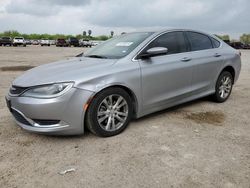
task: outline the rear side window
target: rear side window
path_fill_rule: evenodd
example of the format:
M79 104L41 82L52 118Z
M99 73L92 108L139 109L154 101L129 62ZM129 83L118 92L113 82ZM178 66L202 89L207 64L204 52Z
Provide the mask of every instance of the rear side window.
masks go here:
M151 42L145 50L145 51L151 48L156 47L164 47L168 49L168 54L173 54L185 52L187 51L187 48L183 32L171 32L162 35L157 38L152 42Z
M186 32L187 34L187 36L189 40L191 48L191 51L196 51L209 49L213 48L212 42L208 36L198 33L194 32Z
M218 48L220 46L220 42L217 40L211 37L211 42L212 40L213 46L214 48Z

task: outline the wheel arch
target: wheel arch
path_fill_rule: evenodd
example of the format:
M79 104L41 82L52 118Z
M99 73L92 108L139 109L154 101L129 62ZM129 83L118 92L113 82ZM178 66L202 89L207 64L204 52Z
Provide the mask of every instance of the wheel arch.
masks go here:
M118 83L114 83L116 84L108 85L104 86L96 91L91 97L87 103L87 106L89 106L89 105L94 97L99 93L103 91L104 90L112 88L120 88L124 90L124 91L128 93L131 98L132 102L133 110L132 108L133 112L133 118L136 117L137 117L138 109L138 101L137 97L133 91L132 89L125 85ZM88 107L85 109L87 112L88 108Z
M221 71L219 75L223 72L226 71L227 71L232 74L233 78L233 85L235 81L235 72L236 72L233 66L229 65L227 66L225 66Z

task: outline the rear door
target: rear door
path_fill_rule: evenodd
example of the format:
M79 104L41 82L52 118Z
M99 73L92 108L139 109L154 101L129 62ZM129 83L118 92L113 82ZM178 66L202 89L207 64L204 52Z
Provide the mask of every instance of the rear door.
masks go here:
M187 31L185 33L189 42L190 46L190 53L192 57L192 61L194 65L194 72L192 84L193 85L193 89L196 93L197 94L207 92L211 92L214 88L215 84L214 81L216 76L217 76L224 59L220 51L220 42L213 38L204 34L203 34L196 32Z

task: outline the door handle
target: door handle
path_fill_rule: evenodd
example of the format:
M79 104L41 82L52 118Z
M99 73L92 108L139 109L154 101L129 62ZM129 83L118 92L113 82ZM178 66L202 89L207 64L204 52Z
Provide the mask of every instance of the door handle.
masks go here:
M191 58L187 57L185 57L180 60L186 62L191 60Z
M218 53L216 53L215 52L214 57L220 57L222 55Z

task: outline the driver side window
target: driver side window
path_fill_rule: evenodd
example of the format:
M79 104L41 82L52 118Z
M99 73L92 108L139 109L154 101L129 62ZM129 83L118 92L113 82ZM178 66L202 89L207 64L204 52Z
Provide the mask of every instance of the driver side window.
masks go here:
M164 47L168 49L168 53L166 54L175 54L189 51L187 49L187 48L184 35L183 32L172 32L161 35L157 38L148 45L145 50L146 51L151 48L156 47Z

